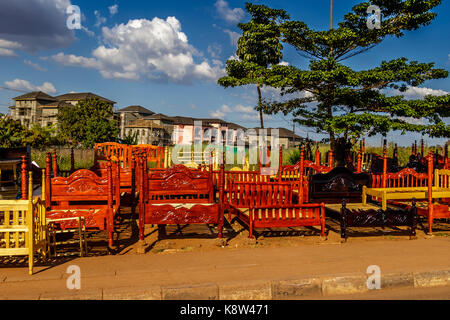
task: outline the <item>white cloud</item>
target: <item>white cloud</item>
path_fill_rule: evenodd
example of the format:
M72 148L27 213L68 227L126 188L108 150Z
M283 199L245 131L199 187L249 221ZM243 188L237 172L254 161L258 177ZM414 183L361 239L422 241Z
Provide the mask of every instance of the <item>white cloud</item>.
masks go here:
M64 65L97 69L106 79L121 79L136 80L146 78L155 81L171 81L177 83L189 83L195 80L203 80L214 81L226 72L217 64L211 65L206 59L197 64L193 57L199 55L197 50L189 44L186 34L181 31L181 23L174 17L169 17L165 20L156 17L151 20L143 19L130 20L128 23L117 25L112 28L102 27L102 45L93 50L91 58L60 53L50 58Z
M281 101L289 99L298 98L308 98L313 96L313 94L307 91L302 91L298 93L289 94L285 94L283 97L281 94L281 89L268 86L263 86L261 89L262 95L263 93L263 98L270 100L274 100Z
M52 83L48 82L45 82L41 85L32 85L29 81L20 79L15 79L12 81L5 81L5 84L8 88L16 90L38 91L40 91L44 92L48 94L55 94L57 91Z
M57 62L63 65L68 66L79 66L87 68L99 68L100 64L96 59L92 58L88 58L80 56L70 55L66 55L63 53L59 53L57 54L52 56L51 58Z
M91 37L92 37L96 34L94 32L83 26L81 26L81 29L86 32L87 35Z
M400 95L404 96L404 98L408 100L413 99L422 99L427 95L441 96L444 95L449 94L449 92L442 90L423 87L415 87L411 86L404 92L402 92L396 89L386 89L381 91L383 92L389 96L396 95Z
M409 87L408 90L400 94L404 95L405 97L409 97L415 99L422 98L428 95L442 96L443 95L449 94L450 93L443 90L419 87Z
M408 123L416 125L426 125L430 122L425 119L421 118L420 119L409 117L398 117L399 120L402 120Z
M7 49L19 49L28 52L36 52L40 50L47 50L69 46L75 40L74 31L67 28L66 21L67 20L66 9L71 4L71 0L22 0L20 1L0 1L0 36L2 44L6 41L15 44L14 48L10 47L0 46Z
M108 8L111 15L114 15L118 13L118 5L116 4L114 5L108 7Z
M14 57L18 55L14 52L14 51L10 49L0 48L0 56Z
M18 49L22 48L22 45L20 43L12 41L9 41L4 39L0 39L0 47L3 48L14 49Z
M219 110L215 110L217 111L210 112L210 116L214 118L223 118L225 117L225 113Z
M22 47L22 46L20 43L12 41L9 41L4 39L0 39L0 56L14 57L18 55L11 49L18 49Z
M220 58L220 56L222 52L222 47L221 45L217 43L213 43L207 47L207 51L209 55L213 58Z
M96 18L96 23L93 25L96 27L98 27L106 22L107 19L104 17L102 17L99 11L95 10L94 13L94 14Z
M241 35L239 33L232 31L228 29L224 29L223 31L227 34L229 35L230 39L230 44L237 47L238 41Z
M24 63L29 66L39 71L47 71L47 69L42 67L39 65L29 60L24 60Z
M222 0L218 0L215 2L215 6L220 17L229 23L233 23L235 24L239 22L244 18L245 14L244 10L240 8L237 8L231 9L227 1Z
M238 104L233 107L227 106L229 105L224 104L218 109L214 111L210 112L210 116L214 117L223 118L230 116L241 119L246 120L255 120L259 119L259 112L258 112L251 106L245 106L241 104Z

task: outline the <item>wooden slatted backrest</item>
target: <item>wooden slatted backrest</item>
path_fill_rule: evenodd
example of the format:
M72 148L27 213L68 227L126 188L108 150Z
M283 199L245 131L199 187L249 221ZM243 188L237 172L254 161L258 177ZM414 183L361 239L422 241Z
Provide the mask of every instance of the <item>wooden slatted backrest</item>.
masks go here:
M208 171L187 168L183 165L176 165L170 168L162 170L149 170L141 169L144 173L145 182L144 182L146 190L144 190L148 201L152 203L165 203L169 202L176 203L210 203L214 201L213 192L212 174ZM144 164L140 162L141 167Z
M224 191L227 192L228 190L228 179L232 179L236 181L259 182L266 182L270 181L270 176L266 175L262 175L259 171L228 170L224 171L225 179ZM218 187L219 180L220 170L213 170L213 181L214 185Z
M31 208L31 200L0 200L0 256L11 254L14 255L14 251L18 253L24 250L19 250L21 248L27 248L28 246L27 234L29 230L29 224ZM18 250L8 250L13 248Z
M288 182L259 182L261 183L251 182L237 181L230 179L229 182L229 188L230 188L228 197L225 201L235 207L242 208L254 207L258 206L279 207L287 206L292 204L293 196L293 185Z
M371 174L372 182L372 188L399 188L424 187L428 186L429 177L432 178L433 158L431 154L424 158L428 165L428 173L418 173L413 169L409 168L405 168L400 171L396 173L388 173L387 170L386 151L384 157L383 174Z
M107 142L105 143L99 143L95 144L94 149L94 165L96 165L99 160L101 160L105 161L108 157L115 156L119 158L122 158L124 154L123 148L127 146L118 143L112 142Z
M424 173L418 173L414 170L410 168L406 168L396 173L389 173L385 174L386 183L384 187L389 188L417 187L424 187L428 185L428 174ZM377 188L383 188L383 174L373 174L372 177L372 187Z
M134 152L142 152L146 154L147 160L149 162L155 162L156 164L156 168L163 168L164 166L164 151L165 153L164 147L151 145L147 145L141 144L142 145L129 146L130 150L129 155L130 155L130 157L134 150ZM131 162L131 156L127 162L127 166L130 166Z
M437 169L435 170L434 179L434 186L440 188L450 189L450 170L448 169Z
M290 165L282 166L279 171L279 175L281 179L285 181L289 181L298 180L302 170L304 176L309 176L318 173L325 173L330 172L332 168L328 166L317 165L317 164L313 162L308 160L304 160L303 163L300 162L294 165Z

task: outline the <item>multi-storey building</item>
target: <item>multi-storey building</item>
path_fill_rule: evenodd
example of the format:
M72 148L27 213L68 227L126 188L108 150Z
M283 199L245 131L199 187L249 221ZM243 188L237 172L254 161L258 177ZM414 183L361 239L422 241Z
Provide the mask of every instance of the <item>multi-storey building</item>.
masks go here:
M13 98L15 105L10 107L10 112L13 119L18 120L25 126L30 129L33 124L40 124L44 126L56 124L58 120L57 116L60 109L65 106L75 106L79 101L86 100L93 98L97 98L101 101L108 103L113 107L116 102L110 100L89 92L90 93L69 93L54 97L40 91L32 92Z

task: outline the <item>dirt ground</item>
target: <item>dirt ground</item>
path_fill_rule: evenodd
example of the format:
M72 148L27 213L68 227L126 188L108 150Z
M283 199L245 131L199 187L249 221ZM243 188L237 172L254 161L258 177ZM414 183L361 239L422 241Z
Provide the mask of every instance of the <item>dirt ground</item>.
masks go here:
M339 216L333 216L327 212L326 223L326 238L321 238L320 233L320 227L307 227L272 229L259 229L255 231L256 240L248 239L248 229L235 218L228 222L227 213L224 228L224 242L217 239L217 227L213 225L172 225L166 226L166 236L159 239L157 226L145 225L145 243L143 247L146 255L163 255L181 252L207 252L217 250L229 250L257 248L270 248L316 246L335 244L341 245ZM119 255L126 255L142 253L142 247L138 240L138 227L136 217L132 218L129 209L125 208L121 211L123 219L116 228L115 241L117 248L114 254ZM409 239L409 231L407 227L393 228L349 228L347 243L360 243L384 240L387 246L399 241L415 241ZM107 244L107 233L103 231L91 231L87 233L88 249L88 257L108 255ZM450 239L450 220L443 219L433 221L433 238ZM27 261L25 257L0 257L0 261L4 267L12 266L16 267L27 266ZM420 216L417 231L417 239L426 239L431 237L426 234L428 226L427 220ZM80 252L76 243L73 247L67 246L58 250L58 253L75 253ZM75 235L72 239L77 239Z
M310 246L335 243L341 244L339 217L327 213L326 224L327 236L323 239L320 235L320 227L308 227L269 229L260 229L255 232L256 240L248 239L248 228L235 218L230 221L226 218L224 229L224 242L217 240L217 227L213 225L172 225L166 226L166 236L159 238L157 226L147 225L145 229L145 253L150 254L165 254L190 251L201 252L226 249L233 250L237 248L280 247L287 247ZM387 244L394 241L410 241L408 227L400 227L397 228L349 228L347 242L361 242L386 240ZM125 220L118 234L119 254L127 254L136 253L140 246L138 242L138 227L135 220ZM450 220L434 220L433 227L433 237L450 237ZM417 239L429 238L426 232L428 224L425 218L419 218L417 232Z

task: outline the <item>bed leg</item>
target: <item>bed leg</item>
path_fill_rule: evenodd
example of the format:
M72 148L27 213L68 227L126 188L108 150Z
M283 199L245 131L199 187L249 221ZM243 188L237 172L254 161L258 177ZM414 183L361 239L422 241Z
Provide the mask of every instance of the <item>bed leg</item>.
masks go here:
M253 209L250 209L249 212L249 239L254 239L253 234Z
M223 226L224 222L222 220L220 223L219 221L218 232L218 238L223 238Z
M346 231L347 225L347 215L346 202L344 198L342 202L341 215L340 227L341 229L341 242L346 242L347 240L347 235Z
M164 239L162 238L166 237L166 226L164 225L158 224L158 239Z
M416 237L416 232L417 224L418 220L416 202L414 197L412 204L412 208L410 209L411 219L410 240L411 239L415 239Z
M321 237L325 237L325 204L323 203L321 203L320 214L321 212Z
M432 231L433 217L434 205L432 204L430 204L429 207L428 221L429 229L428 233L431 237L432 235Z
M108 234L108 254L111 254L114 250L115 249L114 246L113 232L111 231L109 231Z

